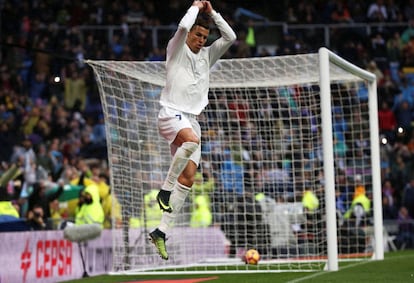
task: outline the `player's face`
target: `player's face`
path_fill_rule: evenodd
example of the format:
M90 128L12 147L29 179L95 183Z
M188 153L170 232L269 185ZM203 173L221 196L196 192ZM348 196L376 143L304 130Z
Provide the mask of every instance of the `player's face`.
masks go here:
M200 50L205 44L207 40L207 38L209 34L209 30L201 26L197 25L192 28L188 34L186 43L189 47L194 53L198 53Z

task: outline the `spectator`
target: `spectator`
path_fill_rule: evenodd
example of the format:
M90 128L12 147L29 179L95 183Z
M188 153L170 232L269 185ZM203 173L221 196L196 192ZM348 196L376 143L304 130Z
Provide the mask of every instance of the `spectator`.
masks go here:
M389 63L389 67L391 75L392 80L397 83L401 82L400 81L399 74L399 69L402 56L403 44L400 37L400 33L398 32L394 32L393 35L388 38L386 43L387 55L387 60Z
M349 6L350 12L355 23L362 23L367 22L367 18L366 16L367 12L366 7L366 2L359 1L355 1L351 3L353 4Z
M266 232L264 220L262 217L262 212L260 203L256 199L250 187L242 195L240 195L234 199L234 205L228 207L229 210L227 214L229 218L222 227L224 230L231 243L230 250L230 257L238 256L248 249L256 246L260 253L265 254L265 250L268 248L265 243L269 243Z
M5 219L10 219L10 217L17 219L20 217L19 213L14 204L10 201L6 201L0 200L0 217L3 216L7 216L9 217Z
M355 191L353 199L350 207L345 214L344 217L346 220L353 219L357 227L360 227L360 225L364 225L367 218L371 212L371 201L366 195L365 185L363 184L362 175L355 175L354 180L355 178Z
M67 77L64 79L65 89L64 99L65 103L65 107L74 111L81 111L85 110L87 97L87 87L86 82L84 78L84 72L81 70L77 70L76 66L72 65L68 72Z
M396 195L400 198L401 198L402 192L404 187L409 180L411 173L411 168L407 162L405 161L405 157L397 150L394 149L393 155L395 156L391 163L390 178L396 189ZM394 147L396 148L401 147L405 147L399 142L398 141Z
M69 122L69 118L70 116L68 110L67 112L63 105L54 105L53 108L52 112L51 131L51 136L55 138L61 138L66 136L68 132L70 132Z
M332 121L333 132L338 142L345 142L345 133L347 132L348 128L348 123L344 117L343 112L343 110L339 107L334 107L333 110L333 123Z
M295 7L290 4L289 5L286 10L285 21L290 24L297 24L299 20L299 18L297 14L297 9L295 9Z
M4 168L4 172L2 174L0 178L0 222L6 222L13 221L17 220L20 216L19 210L20 210L16 201L16 193L14 189L13 182L16 177L19 173L19 168L15 165L13 165L8 168Z
M39 51L35 53L34 60L34 65L33 65L36 78L39 74L43 80L45 78L50 74L50 67L51 55L47 52L45 52L49 47L50 40L48 36L46 36L38 40L37 46L34 47Z
M204 195L208 197L212 194L215 188L215 180L211 173L208 169L204 169L204 166L203 168L203 172L198 172L195 174L193 188L193 192L197 195ZM203 164L207 164L205 161ZM207 166L205 167L209 166L211 165L205 165Z
M388 198L388 203L393 206L397 204L397 202L395 199L395 189L392 185L391 181L387 179L383 182L382 191L382 195Z
M27 216L26 215L27 222L31 230L36 230L34 231L42 230L46 230L47 228L45 217L43 209L41 205L34 205L32 209L28 211Z
M378 66L376 62L373 60L371 60L367 65L367 71L371 72L371 73L375 74L377 80L377 84L380 86L382 86L384 77L384 75L382 71ZM385 54L384 55L385 57Z
M96 122L93 126L92 133L93 138L92 139L95 144L105 144L106 146L106 136L105 123L104 118L102 114L101 113L98 117L97 124Z
M386 39L383 34L382 32L376 32L371 38L371 46L370 55L371 57L378 67L378 68L383 74L383 70L387 69L388 67L387 56L387 52ZM383 79L384 77L383 75L381 79L377 77L379 87L380 86L381 87L383 83Z
M101 164L97 163L92 163L90 166L90 180L96 184L98 188L99 192L100 201L104 212L105 219L104 224L104 228L119 227L121 223L122 219L121 210L120 204L115 196L111 191L109 184L108 176L102 171Z
M396 239L395 239L397 247L400 249L409 248L414 248L414 222L413 218L408 212L407 207L403 206L399 209L398 216L398 233Z
M79 198L78 207L75 217L75 224L79 225L86 224L99 224L103 226L104 222L104 212L101 204L99 198L99 189L95 184L91 184L87 186L82 190Z
M124 50L124 46L122 42L121 43L121 38L119 34L115 33L112 38L111 47L111 49L114 54L116 59L119 59L122 54L122 53Z
M250 48L250 53L253 57L254 56L257 54L256 38L254 24L253 20L249 19L247 23L246 42L246 43Z
M104 224L104 228L108 228L107 229L115 227L116 228L120 227L122 223L122 216L121 205L114 193L112 193L110 189L106 195L102 195L101 197L101 201L104 213L105 219ZM101 174L100 177L101 180L106 180L107 178L108 177Z
M395 81L393 80L391 71L387 70L384 73L384 77L383 84L380 88L379 86L378 93L379 104L380 106L384 100L388 103L388 106L392 105L394 98L395 95L399 93L399 90L397 85Z
M411 136L407 143L407 148L411 154L412 155L414 156L414 131L413 133L412 131Z
M23 133L27 136L26 137L32 134L35 127L40 119L40 115L41 111L40 107L38 105L34 105L31 109L27 109L29 110L27 114L23 118L22 125L23 129Z
M48 95L47 90L48 83L46 74L42 72L40 72L35 74L35 76L31 78L29 92L30 99L34 102L43 102L43 100L46 100Z
M307 214L308 213L315 213L316 211L319 207L319 200L315 193L311 190L305 190L303 193L302 200L302 204Z
M400 136L405 139L404 140L404 144L410 136L412 131L411 124L412 118L413 120L413 116L412 114L414 109L413 105L409 103L410 102L404 99L394 111L397 122L398 127L400 127Z
M353 197L354 190L351 185L347 177L344 172L339 171L336 177L336 187L338 188L339 192L342 197L344 201L345 208L347 209L351 202ZM343 211L343 215L345 212L347 211Z
M148 60L149 61L164 61L166 58L165 50L155 47L149 55Z
M64 162L64 157L61 151L60 150L60 141L58 138L54 138L56 139L51 140L50 144L48 148L48 155L51 159L53 164L53 167L51 172L52 178L55 182L58 179L61 174L63 170Z
M376 0L370 4L368 8L367 15L367 19L371 22L383 22L387 21L388 18L387 9L384 3L384 0Z
M413 90L414 92L413 86L409 81L407 77L405 76L401 76L400 90L399 93L395 95L392 110L395 112L401 105L403 101L406 101L409 105L407 106L411 107L414 103L414 98L412 94Z
M225 156L221 166L220 175L220 182L222 185L225 192L231 194L236 194L240 195L243 194L243 186L242 181L243 183L244 170L240 163L236 161L233 157L234 151L230 149L225 149L224 156Z
M402 51L402 62L404 67L414 67L414 35L411 35L407 43L405 44L404 45Z
M75 167L70 170L69 170L70 182L72 185L76 185L86 187L92 184L96 185L95 181L91 179L92 175L92 173L89 164L86 159L82 158L79 158L74 161ZM70 174L71 172L72 174L71 176ZM99 193L99 189L98 187L98 191Z
M19 139L17 135L15 134L14 133L10 127L9 123L7 123L1 120L0 125L0 145L1 143L0 152L0 162L7 162L11 161L11 159L13 151L14 146L19 143Z
M212 219L213 219L211 210L210 205L210 200L208 196L204 195L197 195L193 201L194 205L193 206L193 210L191 213L190 226L195 228L200 227L207 227L211 225L212 223Z
M409 182L405 187L402 194L402 203L400 204L406 208L408 213L411 218L414 218L414 177L412 177Z
M400 3L395 3L400 1L388 0L387 1L386 6L388 18L389 23L390 22L403 22L404 20L404 14L403 14L401 9L400 8Z
M36 153L36 161L37 165L45 170L49 173L55 172L54 171L54 163L51 156L50 157L50 152L48 152L46 144L42 143L40 144L39 144L35 153Z
M340 217L340 219L342 219L344 214L346 213L347 209L346 195L343 193L341 193L340 189L336 189L335 191L336 203L336 210Z
M407 0L403 8L404 12L405 19L409 20L410 19L414 19L414 0Z
M102 160L106 159L107 155L107 151L106 144L104 143L95 143L93 139L92 130L89 128L85 128L81 133L81 138L80 136L81 143L78 154L80 157L85 159L96 158Z
M193 210L191 216L190 225L193 227L206 227L212 224L213 221L211 205L211 196L214 192L215 186L214 177L211 175L209 169L201 171L197 172L194 178L193 191L194 193L192 197L193 205ZM205 165L209 163L204 162ZM207 168L210 165L206 165Z
M68 218L67 210L60 207L60 203L58 199L54 199L49 203L50 215L50 219L49 217L48 222L49 228L50 228L54 230L58 229L63 226L61 226Z
M14 200L14 192L11 190L14 189L10 186L9 179L6 183L6 180L2 180L2 181L0 187L0 216L5 215L9 216L10 217L18 218L20 217L19 212L14 205L12 201ZM9 172L14 172L14 170L12 167ZM14 176L10 176L11 179ZM2 179L3 179L4 175L3 174Z
M315 24L319 22L319 19L317 11L315 6L314 3L309 2L305 1L302 1L299 5L299 21L303 23L304 24Z
M247 39L245 30L240 30L239 32L238 30L237 39L235 43L236 49L235 55L236 53L236 58L244 58L251 57L251 49L247 42L246 41Z
M333 148L335 159L335 165L342 170L345 170L346 164L346 155L349 149L347 143L346 144L345 140L338 140L338 137L337 139L336 134L334 134L333 137L333 144L334 148Z
M140 225L141 226L145 225L149 228L153 228L157 227L158 224L161 219L162 215L162 211L159 208L159 206L156 198L158 193L158 189L151 189L149 192L144 195L144 208L142 208L146 210L141 212L141 218L139 219ZM146 221L146 224L144 224L144 221Z
M412 18L407 18L409 19L408 23L408 27L404 30L402 32L400 36L402 45L406 45L414 35L414 17ZM414 5L413 8L414 10Z
M382 209L383 219L386 220L395 220L397 219L398 211L397 207L394 204L390 203L390 202L389 198L385 195L383 195L382 198Z
M381 107L378 112L379 128L379 132L383 135L392 143L394 142L397 128L397 121L393 111L389 108L388 103L386 100L381 103Z
M346 1L341 0L337 0L339 1L336 1L334 8L331 14L331 21L334 23L349 23L353 22L350 12L346 4Z
M48 222L52 215L50 208L50 204L54 201L58 199L63 192L63 183L60 183L58 189L54 191L51 190L47 191L46 184L45 180L43 180L33 184L33 190L28 198L28 208L29 212L32 211L36 211L35 207L40 207L42 211L41 212L44 219L45 224L45 228L50 229L52 228L52 224Z

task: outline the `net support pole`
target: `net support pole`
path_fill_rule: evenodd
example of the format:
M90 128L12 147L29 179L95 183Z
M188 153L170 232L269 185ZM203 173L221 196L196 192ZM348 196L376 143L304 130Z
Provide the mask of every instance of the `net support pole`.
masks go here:
M329 271L337 271L338 269L337 229L336 216L334 168L333 145L332 120L331 107L331 98L329 60L329 54L327 48L321 48L319 51L319 71L320 81L321 103L322 131L323 157L324 178L325 194L326 222L328 262L327 269Z
M379 136L378 116L377 105L377 85L375 79L368 84L369 98L370 131L371 149L372 177L373 197L374 239L375 239L374 246L375 252L373 256L375 260L384 260L383 229L382 200L381 183L380 154L379 143L380 145Z
M368 86L369 100L368 98L369 110L370 138L371 148L371 162L373 194L372 198L373 204L374 234L374 259L379 260L384 259L383 232L382 204L380 160L378 115L377 94L377 88L376 77L375 75L352 64L328 50L325 49L329 57L329 59L332 63L361 78L368 82Z

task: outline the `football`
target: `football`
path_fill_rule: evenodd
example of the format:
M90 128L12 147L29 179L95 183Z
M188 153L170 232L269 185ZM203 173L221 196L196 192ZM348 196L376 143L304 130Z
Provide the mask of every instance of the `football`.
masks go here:
M260 255L258 251L254 249L250 249L245 253L244 258L244 260L246 264L257 265L260 259Z

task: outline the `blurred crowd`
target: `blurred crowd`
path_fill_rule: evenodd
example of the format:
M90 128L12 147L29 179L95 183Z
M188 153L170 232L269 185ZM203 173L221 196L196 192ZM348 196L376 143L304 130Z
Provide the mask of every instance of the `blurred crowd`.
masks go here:
M129 1L125 0L103 1L57 1L39 0L33 1L5 0L1 3L0 96L0 171L3 175L1 184L0 215L12 210L15 217L27 219L31 229L57 229L64 219L77 219L81 222L85 214L83 204L94 203L103 210L92 217L107 229L120 220L120 211L111 211L113 199L109 185L109 172L107 158L105 129L99 97L92 70L83 63L82 59L127 60L164 60L167 35L154 46L151 27L175 25L189 5L188 1L177 0L163 1ZM292 24L342 24L351 26L355 23L401 23L373 29L368 37L358 30L349 29L333 30L331 37L332 47L339 55L376 75L378 80L379 119L380 133L383 140L381 159L385 219L414 218L414 134L412 130L414 118L414 0L382 0L364 1L342 0L299 1L264 1L212 1L214 8L224 16L237 32L238 40L223 57L230 58L307 53L316 51L319 47L312 29L303 29L296 32L282 32L274 50L259 49L260 44L257 35L263 31L263 24L274 21ZM80 201L63 207L57 202L69 191L79 194ZM108 33L108 26L116 27L113 33Z

